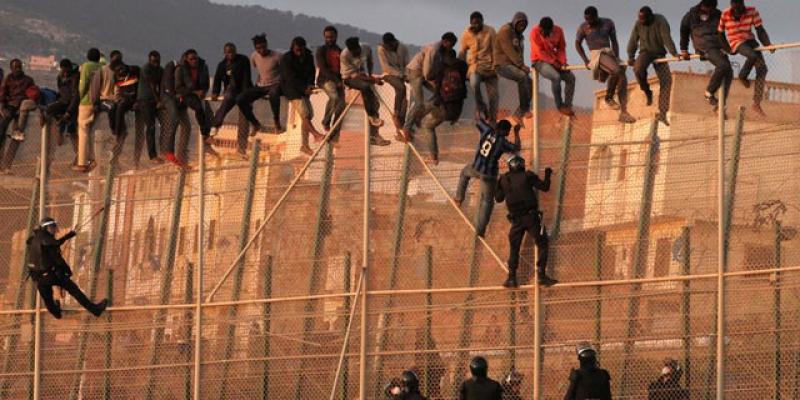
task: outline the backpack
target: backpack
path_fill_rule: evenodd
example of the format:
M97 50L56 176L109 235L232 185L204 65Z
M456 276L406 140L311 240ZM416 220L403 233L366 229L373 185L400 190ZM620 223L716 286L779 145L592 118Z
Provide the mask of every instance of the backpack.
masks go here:
M39 104L46 106L55 102L58 100L58 93L52 89L46 88L40 89Z
M461 100L466 97L466 85L460 69L456 66L446 67L443 72L443 76L440 89L440 96L444 102L451 102Z

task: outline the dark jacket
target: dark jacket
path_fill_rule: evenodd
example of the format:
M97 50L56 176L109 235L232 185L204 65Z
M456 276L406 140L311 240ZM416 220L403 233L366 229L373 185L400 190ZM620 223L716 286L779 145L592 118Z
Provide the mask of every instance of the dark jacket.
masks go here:
M178 70L174 61L169 61L163 68L161 79L159 86L161 96L165 95L174 96L176 93L176 84L175 86L176 78L176 73Z
M205 92L209 91L209 71L204 59L200 58L198 61L198 70L199 70L197 82L193 82L192 78L191 69L187 62L182 62L178 67L175 73L175 92L180 96L186 96L191 95L194 91L201 90Z
M678 381L672 379L665 381L658 379L650 384L648 388L648 400L689 400L689 391L681 387Z
M462 112L464 101L467 96L467 77L468 65L462 60L458 59L454 59L453 63L447 64L443 61L437 62L434 67L435 89L434 104L444 106L445 121L454 122L458 121ZM460 86L458 91L453 98L448 98L444 88L444 81L451 71L460 73ZM454 85L451 82L450 86Z
M470 378L462 383L459 392L459 400L502 400L502 387L498 382L488 378L482 379Z
M0 85L0 104L9 105L18 108L23 100L27 99L25 93L29 86L35 86L34 81L31 77L24 74L16 78L13 74L10 74L5 77Z
M212 95L219 95L223 86L225 92L235 95L239 94L253 86L252 82L250 62L249 58L237 53L229 64L224 58L218 65L215 73L212 91Z
M335 44L331 46L324 45L317 48L315 54L316 65L318 69L317 86L322 87L324 83L331 81L338 83L343 81L339 72L334 71L328 62L327 55L327 51L332 48L340 52L343 50L337 45ZM335 70L339 70L338 65Z
M61 253L61 245L76 235L75 231L71 231L62 237L57 239L45 229L37 228L27 240L28 252L27 263L29 268L44 273L53 273L60 278L67 278L72 275L72 271Z
M404 394L400 396L400 400L427 400L427 398L423 396L418 392L416 393L410 393Z
M160 91L160 87L163 77L164 69L160 66L154 66L148 63L141 67L137 99L141 101L146 101L153 102L157 101Z
M59 73L57 78L58 96L58 101L67 105L67 112L72 116L77 116L78 107L80 99L78 87L80 74L78 68L74 68L64 77Z
M611 400L610 375L606 370L598 368L582 368L578 369L573 369L570 375L570 385L563 400L586 400L590 399L605 400Z
M724 45L718 32L721 15L720 9L714 9L707 20L703 21L701 17L700 8L699 4L690 9L690 11L683 17L680 28L680 50L688 50L690 36L694 47L697 52L706 52L712 49L722 49Z
M315 75L315 69L313 57L310 51L306 49L301 57L297 57L290 51L284 54L280 62L281 84L282 93L287 99L292 100L300 99L305 96L305 90L314 85Z
M498 203L505 201L510 215L515 217L523 215L533 211L538 211L538 204L536 194L536 189L545 192L549 191L551 182L551 175L547 173L543 181L533 171L509 171L500 177L498 186L495 194L495 198Z

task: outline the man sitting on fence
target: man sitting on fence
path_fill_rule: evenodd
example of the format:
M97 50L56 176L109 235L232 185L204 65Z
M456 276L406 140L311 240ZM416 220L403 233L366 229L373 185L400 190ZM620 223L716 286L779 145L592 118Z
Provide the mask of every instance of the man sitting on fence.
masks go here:
M280 116L281 95L280 90L280 75L279 64L281 55L277 52L268 48L267 36L263 33L252 38L253 44L255 49L250 57L252 67L256 69L258 75L256 85L244 91L237 99L237 104L246 120L252 125L251 136L258 132L263 132L264 128L253 112L253 103L257 100L268 96L274 124L274 134L282 131ZM238 151L242 153L244 149L239 147Z
M24 73L20 59L15 59L10 62L10 73L5 77L0 85L0 152L3 156L0 162L0 173L5 174L9 173L10 166L21 142L25 140L25 135L29 113L37 108L38 90L32 78ZM3 153L3 145L9 125L12 129L8 135L11 139Z
M340 72L344 83L348 88L360 91L365 111L368 117L370 144L374 145L383 146L390 144L388 140L383 139L378 132L383 123L379 113L380 103L373 85L383 83L380 79L372 76L373 68L373 61L370 46L360 43L358 37L352 37L345 40L346 48L340 55Z

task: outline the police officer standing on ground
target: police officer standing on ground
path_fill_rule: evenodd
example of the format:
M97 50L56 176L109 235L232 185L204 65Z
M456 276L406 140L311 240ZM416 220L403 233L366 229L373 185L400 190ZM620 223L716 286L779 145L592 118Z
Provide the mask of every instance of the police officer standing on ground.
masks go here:
M518 373L515 369L511 369L507 375L502 379L503 396L502 397L503 400L521 400L523 399L520 392L523 376L522 374Z
M417 375L413 371L407 370L402 372L401 379L401 393L399 399L404 400L428 400L420 393L419 386L419 381Z
M681 387L680 380L683 372L679 364L675 359L666 359L659 378L648 386L648 400L689 400L689 391Z
M599 368L595 349L589 343L583 343L578 345L577 352L580 368L572 370L569 378L570 385L563 400L611 400L610 379L610 374L604 369Z
M525 160L518 155L511 155L507 162L509 171L501 176L495 196L497 203L505 201L509 213L508 218L512 223L509 233L510 252L508 262L509 276L503 286L510 288L518 287L516 272L518 268L520 247L526 232L534 239L538 250L537 270L539 284L550 286L558 282L558 281L547 276L545 271L548 255L548 237L542 221L542 215L539 211L536 190L547 192L550 187L552 171L549 167L545 169L545 177L542 181L534 172L525 170Z
M60 246L68 240L76 236L76 231L71 231L59 239L54 238L57 229L56 220L48 217L43 219L40 225L27 240L28 250L28 256L27 265L30 275L37 284L37 288L48 310L55 318L60 319L62 315L60 304L53 299L53 286L57 286L66 291L86 309L98 318L106 308L108 303L107 298L96 304L91 302L80 289L75 282L70 279L72 272L69 266L62 256Z
M476 355L471 361L469 367L473 377L463 382L459 391L459 400L502 400L503 389L499 383L488 377L488 364L485 358Z

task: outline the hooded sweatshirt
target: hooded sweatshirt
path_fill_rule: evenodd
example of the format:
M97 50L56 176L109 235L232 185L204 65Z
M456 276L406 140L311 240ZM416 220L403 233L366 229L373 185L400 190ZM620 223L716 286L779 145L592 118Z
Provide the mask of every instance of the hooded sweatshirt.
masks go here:
M721 15L721 11L717 9L712 10L710 14L703 16L700 11L700 5L698 4L690 9L690 10L682 19L680 30L681 37L680 42L680 46L681 50L688 50L689 39L691 38L695 50L699 52L706 52L713 49L722 49L723 45L720 39L718 31Z
M59 101L67 104L67 112L74 116L77 116L79 97L78 87L79 85L79 72L77 68L73 68L66 76L59 75L57 79L57 84L59 93L58 94Z
M510 23L503 25L497 33L493 47L494 66L511 65L521 68L525 65L523 58L524 48L523 42L524 38L522 33L517 33L514 27L521 21L528 22L526 14L522 12L516 12Z

